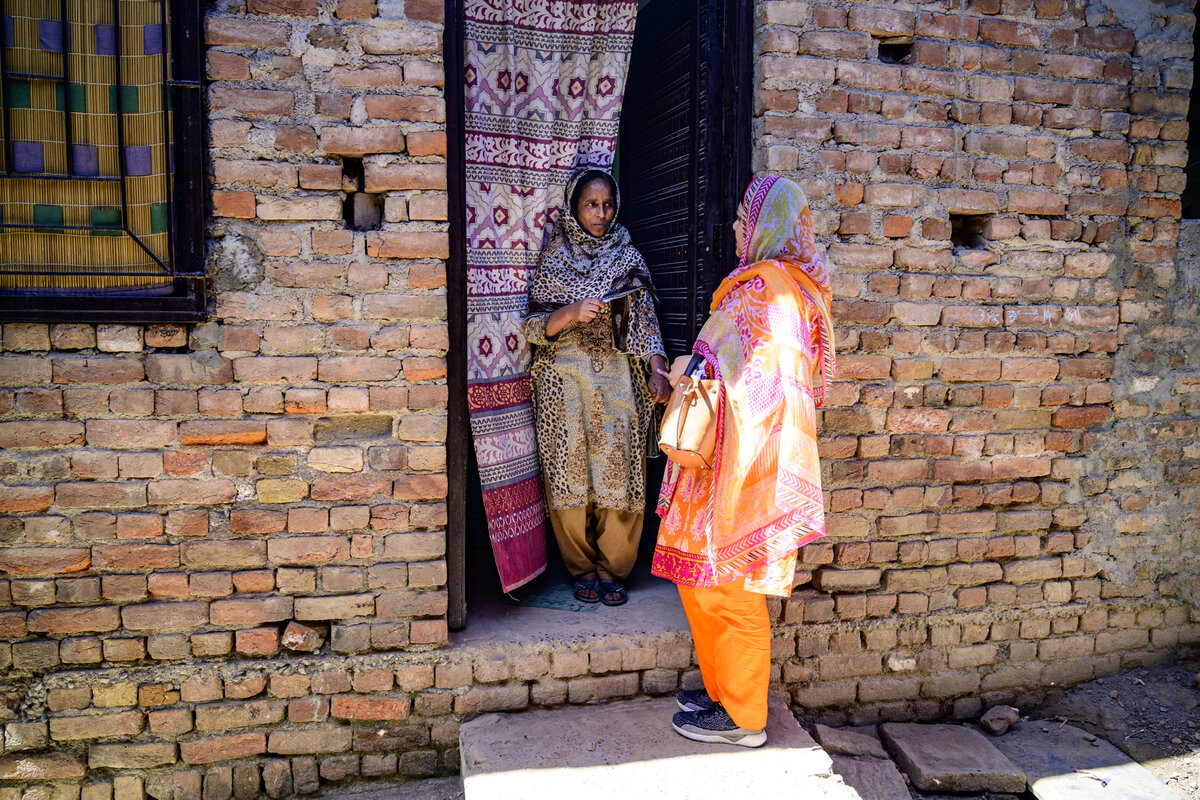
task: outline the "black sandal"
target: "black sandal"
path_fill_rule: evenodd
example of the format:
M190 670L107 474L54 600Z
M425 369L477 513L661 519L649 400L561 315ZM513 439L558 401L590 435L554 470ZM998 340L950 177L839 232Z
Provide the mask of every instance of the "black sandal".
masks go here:
M614 581L603 581L599 583L599 599L605 606L620 606L626 603L628 598L626 588L620 582ZM610 599L607 595L616 595L615 599Z
M577 579L574 584L574 597L581 602L590 603L596 603L601 601L600 591L601 585L596 576L592 576ZM584 592L590 592L591 596L585 596Z

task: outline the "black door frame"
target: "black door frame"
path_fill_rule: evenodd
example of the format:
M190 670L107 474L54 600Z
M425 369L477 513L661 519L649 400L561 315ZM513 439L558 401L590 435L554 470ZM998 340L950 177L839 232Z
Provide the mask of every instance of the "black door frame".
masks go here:
M463 0L445 0L443 43L446 106L449 248L446 278L448 335L450 343L447 354L447 423L446 462L448 484L447 497L446 548L448 605L447 622L453 631L466 625L466 570L467 474L471 441L467 397L467 308L464 117ZM725 243L718 254L721 263L730 263L732 238L729 226L735 218L741 189L749 184L752 139L753 99L756 88L753 67L753 0L697 0L711 3L719 9L722 44L720 106L728 112L721 115L721 157L707 167L717 180L708 185L724 189L709 193L710 217L717 228L709 241Z

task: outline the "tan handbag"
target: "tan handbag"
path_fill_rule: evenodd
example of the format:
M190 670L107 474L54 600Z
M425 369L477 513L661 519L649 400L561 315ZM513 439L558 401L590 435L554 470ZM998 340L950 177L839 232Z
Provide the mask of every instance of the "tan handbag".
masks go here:
M714 458L720 397L720 381L696 378L693 374L702 361L701 355L694 355L689 363L688 368L675 386L664 413L660 434L659 446L669 459L686 468L711 469Z

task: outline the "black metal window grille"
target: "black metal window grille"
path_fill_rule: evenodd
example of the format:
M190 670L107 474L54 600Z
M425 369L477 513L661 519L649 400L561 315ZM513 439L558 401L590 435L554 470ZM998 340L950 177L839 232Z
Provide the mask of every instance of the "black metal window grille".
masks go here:
M0 319L153 322L201 320L205 313L203 238L204 222L201 12L198 0L0 0L0 289Z

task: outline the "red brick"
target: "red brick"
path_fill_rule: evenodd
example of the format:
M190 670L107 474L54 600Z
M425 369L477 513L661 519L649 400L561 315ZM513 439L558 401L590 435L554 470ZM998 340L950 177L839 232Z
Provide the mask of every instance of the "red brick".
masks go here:
M868 35L859 33L824 31L808 31L801 35L799 41L799 52L819 56L826 56L861 59L865 58L870 40Z
M1133 31L1119 27L1112 28L1082 28L1078 30L1079 44L1083 48L1119 52L1132 52L1136 41Z
M234 45L251 46L255 48L282 48L288 45L291 26L285 23L250 20L241 15L234 17L208 17L205 21L206 41L207 45Z
M303 382L316 379L317 374L317 359L313 357L272 357L260 356L235 359L233 363L235 377L239 381L250 383Z
M205 764L248 757L266 753L266 738L264 733L245 733L233 735L210 738L180 743L180 759L187 764Z
M140 711L126 711L122 712L70 717L51 717L49 724L51 737L55 742L111 737L131 737L142 731L145 719Z
M446 164L401 164L388 166L378 165L368 165L365 174L365 192L381 192L393 190L447 189ZM416 231L408 235L416 235ZM444 258L447 256L432 256Z
M64 445L84 445L84 425L78 422L39 420L23 420L10 422L0 422L0 449L20 449L33 448L40 449Z
M326 597L297 598L294 615L296 619L305 621L316 620L340 620L373 615L375 611L375 598L372 593L354 595L341 595Z
M138 483L112 483L93 482L89 483L61 483L56 486L56 505L66 508L140 508L146 505L146 486Z
M981 40L998 44L1022 47L1039 47L1041 43L1037 27L1029 24L992 19L982 19L979 23L979 32Z
M352 745L352 732L349 727L338 725L321 725L301 729L284 731L280 730L272 731L269 738L268 751L275 754L290 755L342 752L350 749Z
M236 487L232 480L224 479L198 480L157 480L150 483L149 487L148 502L152 505L219 505L233 502L236 498Z
M327 563L333 561L345 561L349 556L349 543L345 537L337 536L300 536L296 537L274 537L268 541L268 557L271 563L289 565L310 565Z
M408 152L411 156L446 156L447 150L446 132L442 131L413 131L408 134L406 143ZM419 198L410 198L410 215L412 202ZM435 219L443 219L446 217L429 217Z
M165 530L168 536L181 537L191 537L206 536L208 532L209 515L207 510L200 509L192 510L172 510L168 512Z
M50 382L52 374L52 363L42 356L31 356L1 355L0 360L0 385L15 386L27 386Z
M208 623L207 604L200 602L164 602L127 605L122 608L122 619L124 627L132 631L143 631L159 633L199 627Z
M0 491L0 513L10 514L42 511L50 507L54 501L54 488L50 486L1 486Z
M277 626L249 629L243 629L235 631L235 651L241 655L270 657L278 653L280 645L280 635Z
M64 753L13 755L0 757L0 780L20 781L25 782L58 780L84 777L87 768L82 759L74 754Z
M213 110L232 110L248 116L283 115L290 115L294 107L294 94L289 91L282 91L234 88L220 85L216 85L209 88L209 107Z
M261 420L193 420L180 423L179 434L181 445L199 445L262 444L266 442L266 423Z
M1066 212L1066 199L1060 193L1010 191L1008 197L1007 211L1034 215L1051 216L1060 216Z
M258 567L266 564L266 543L262 541L233 540L227 541L186 542L182 545L181 562L186 566L201 569L242 569Z
M269 597L267 598L254 598L219 600L212 602L210 606L210 620L213 625L223 626L256 625L268 622L277 622L286 620L292 617L293 601L291 597Z
M365 108L369 118L413 122L445 122L445 101L439 97L414 96L368 95L365 99Z
M220 191L212 191L213 215L217 217L221 217L241 219L254 219L256 215L256 199L254 193L249 191Z
M345 66L335 66L329 71L328 78L330 85L337 88L359 89L404 86L405 80L402 67L398 64L376 62L357 67Z
M902 433L915 432L922 432L929 433L947 431L952 417L950 412L941 409L925 408L897 408L888 410L887 425L888 430Z
M389 126L362 128L340 127L327 127L322 130L320 136L322 147L327 154L358 156L376 153L402 153L405 149L404 135L400 128Z
M872 355L847 354L838 359L838 377L847 380L887 380L891 370L891 360L888 356Z
M105 545L99 544L92 547L92 565L94 570L117 571L134 570L138 571L179 567L179 545L133 544L123 544Z
M939 201L950 214L990 214L999 212L999 201L995 193L982 191L961 189L944 189L939 191Z
M310 496L315 500L338 500L359 501L381 494L389 494L391 490L390 480L386 477L370 475L344 475L314 478L311 485Z
M943 380L953 382L994 381L1000 378L1002 370L1002 360L996 359L948 358L943 361L939 368L939 375Z
M172 421L148 420L90 420L86 422L87 442L90 446L114 449L161 449L172 445L176 438L176 423Z
M1091 427L1099 424L1109 418L1112 413L1112 409L1106 406L1087 406L1083 407L1068 407L1062 408L1055 412L1052 418L1052 424L1057 428L1079 429Z
M408 698L372 697L349 695L340 695L332 697L330 713L334 718L351 721L372 720L398 720L407 718L409 710Z
M98 384L107 385L136 382L143 379L144 371L142 363L136 360L119 358L90 357L85 358L55 359L53 363L53 382L63 384Z
M400 359L382 357L321 357L318 369L318 380L334 383L369 381L390 381L396 379L401 367Z
M1003 327L1003 308L996 306L948 306L943 309L941 317L941 325L949 327L976 328L998 328Z
M84 633L97 633L115 630L120 626L119 613L117 608L110 606L89 608L47 609L34 610L29 613L27 626L29 631L34 632L70 635Z

